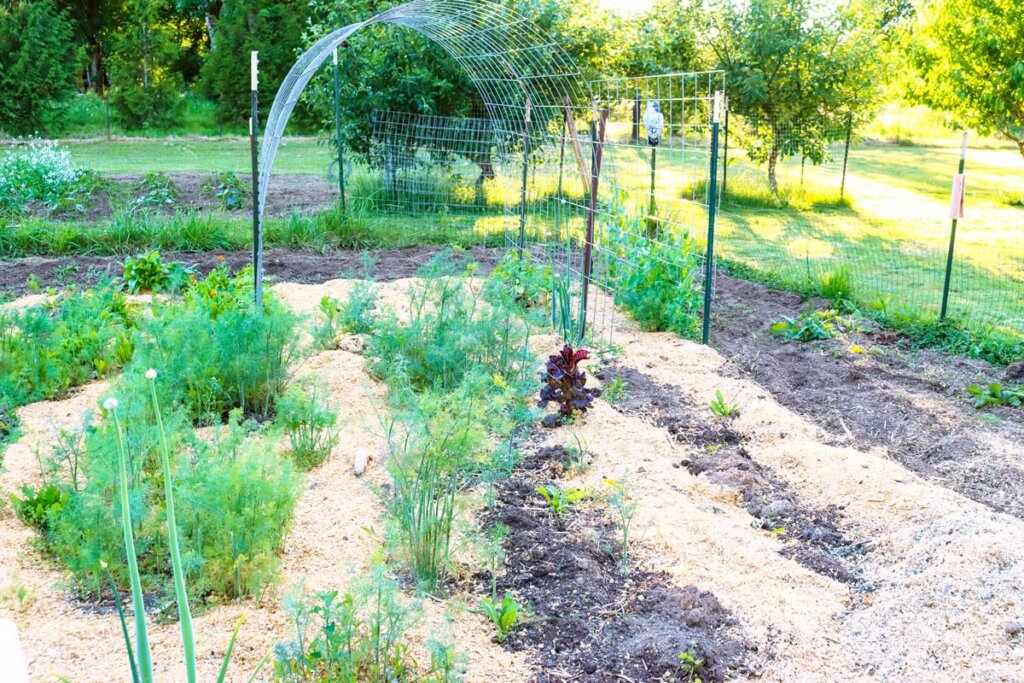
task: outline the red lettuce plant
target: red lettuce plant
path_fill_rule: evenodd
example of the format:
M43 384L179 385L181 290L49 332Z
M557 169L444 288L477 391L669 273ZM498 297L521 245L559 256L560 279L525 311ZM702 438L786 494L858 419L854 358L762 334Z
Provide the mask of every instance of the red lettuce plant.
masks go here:
M540 392L539 407L546 407L549 402L556 402L559 406L558 413L546 416L542 424L547 427L555 427L571 418L575 412L584 413L592 404L594 397L600 395L600 390L586 387L586 375L579 367L579 363L589 357L588 351L584 349L574 350L572 346L566 344L559 353L550 356L540 376L545 383Z

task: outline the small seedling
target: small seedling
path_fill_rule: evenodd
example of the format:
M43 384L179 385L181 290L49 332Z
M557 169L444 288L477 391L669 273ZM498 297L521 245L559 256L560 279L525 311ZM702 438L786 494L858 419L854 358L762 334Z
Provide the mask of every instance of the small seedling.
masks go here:
M615 377L604 386L603 395L604 399L611 404L615 403L625 396L628 383L620 377Z
M509 592L506 593L500 604L490 598L482 598L481 603L482 611L488 616L495 625L498 631L496 638L498 643L502 643L507 636L515 627L520 610L520 606Z
M730 417L738 414L740 409L738 403L727 403L724 398L722 392L718 389L715 399L711 401L710 408L715 415L720 418Z
M610 507L616 514L622 534L622 546L621 567L623 575L628 574L629 566L629 531L639 503L632 497L629 485L625 481L621 482L606 478L605 483L609 488L608 500Z
M698 672L704 663L704 659L696 657L696 641L692 641L688 650L681 653L678 656L680 663L679 667L684 680L688 683L702 683L702 679L698 676Z
M571 488L561 489L554 485L538 486L536 491L545 499L552 511L557 515L562 515L566 513L571 505L580 500L586 497L586 493L583 489Z
M576 445L570 445L565 448L569 454L569 473L576 475L584 473L590 464L589 441L584 441L576 430L572 430L571 433Z

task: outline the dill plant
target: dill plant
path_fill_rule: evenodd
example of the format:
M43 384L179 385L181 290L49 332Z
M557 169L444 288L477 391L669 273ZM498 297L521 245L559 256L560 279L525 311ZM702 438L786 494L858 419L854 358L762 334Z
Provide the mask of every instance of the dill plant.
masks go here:
M433 590L445 581L452 569L450 558L455 530L460 524L458 493L476 480L493 481L499 470L507 472L516 430L534 415L524 399L531 392L533 357L528 348L530 330L512 296L501 287L477 287L453 274L454 267L449 258L436 261L410 292L410 315L403 321L392 315L378 316L366 341L371 370L387 384L393 424L388 426L389 446L387 465L392 485L383 494L388 514L393 553L426 590ZM472 265L463 272L471 275Z
M277 422L289 440L291 457L300 470L309 470L316 467L325 461L338 440L337 415L328 403L319 389L310 382L299 386L292 386L282 395L276 399Z

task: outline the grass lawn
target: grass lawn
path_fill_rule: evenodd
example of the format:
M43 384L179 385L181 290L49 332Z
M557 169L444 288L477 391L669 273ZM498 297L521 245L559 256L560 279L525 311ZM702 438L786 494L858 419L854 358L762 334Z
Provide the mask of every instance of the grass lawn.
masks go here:
M75 161L85 167L104 173L142 174L150 172L200 172L233 171L237 173L248 173L252 170L248 137L205 138L187 137L179 138L144 140L111 140L68 141L67 145ZM319 143L316 138L287 138L282 141L274 168L275 173L325 175L333 154L330 148Z

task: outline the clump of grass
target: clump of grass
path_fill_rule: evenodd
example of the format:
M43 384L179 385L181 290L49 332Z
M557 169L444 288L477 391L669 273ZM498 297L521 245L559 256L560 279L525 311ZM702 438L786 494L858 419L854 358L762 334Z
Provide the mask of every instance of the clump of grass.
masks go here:
M818 290L822 296L834 302L847 301L852 301L854 289L852 269L845 265L840 265L830 270L819 273L818 278Z

